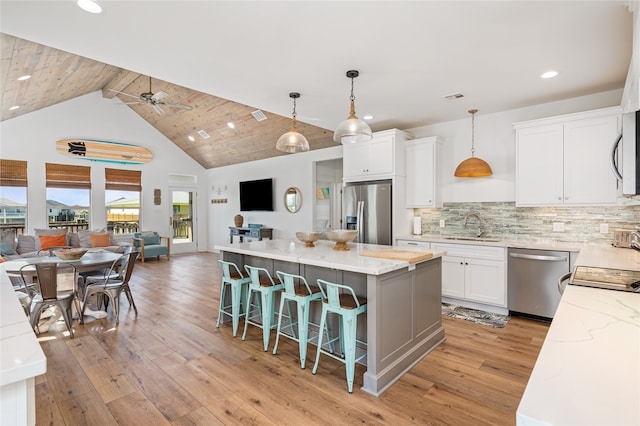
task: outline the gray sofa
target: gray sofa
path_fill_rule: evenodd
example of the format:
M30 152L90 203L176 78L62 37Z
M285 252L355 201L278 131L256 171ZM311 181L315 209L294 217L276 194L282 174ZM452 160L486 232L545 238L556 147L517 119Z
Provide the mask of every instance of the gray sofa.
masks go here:
M16 237L12 230L0 231L0 256L5 260L10 260L18 258L37 256L42 247L41 242L41 237L65 235L65 246L89 248L92 251L104 250L112 252L124 252L124 248L133 244L133 239L132 235L115 235L104 230L83 230L76 232L68 232L64 229L35 229L35 235L21 234ZM99 245L93 245L99 239L95 237L99 235L109 234L108 245L104 245L104 237Z

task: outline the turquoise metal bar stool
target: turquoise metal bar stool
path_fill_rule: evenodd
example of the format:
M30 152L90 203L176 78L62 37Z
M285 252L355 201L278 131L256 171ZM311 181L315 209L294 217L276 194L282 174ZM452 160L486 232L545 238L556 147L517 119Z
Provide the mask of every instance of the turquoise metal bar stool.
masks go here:
M319 325L309 322L309 314L311 302L316 301L321 302L323 299L323 292L317 287L311 287L303 276L277 271L276 274L280 280L284 285L284 290L281 296L280 307L277 327L276 340L273 351L274 356L277 352L279 337L282 335L298 342L300 358L301 368L304 369L306 360L307 346L309 340L309 326L316 326L319 334ZM283 326L282 321L285 301L288 305L289 323ZM294 321L289 302L295 302L297 306L297 319ZM330 350L333 351L327 329L326 333L328 342L330 346ZM283 329L289 329L290 334L283 332ZM298 337L296 337L296 327L297 325Z
M216 327L219 327L222 320L222 316L225 315L232 317L233 335L236 338L240 316L246 316L246 312L241 314L241 308L248 285L252 279L247 274L243 274L235 263L219 260L223 274L221 281L220 302ZM231 288L231 305L225 305L225 296L227 287Z
M345 364L346 368L346 376L349 394L353 392L353 386L355 370L355 363L366 357L366 352L356 358L356 343L366 346L366 342L357 339L357 316L367 311L367 302L365 298L358 297L351 287L318 279L318 285L326 299L323 305L320 327L320 334L316 358L312 373L316 374L321 352ZM340 321L340 335L329 341L341 340L342 357L322 349L322 332L326 326L328 313L338 314Z
M264 352L268 350L271 329L275 327L274 321L275 311L275 293L283 290L283 285L278 278L274 279L267 269L245 265L245 269L250 278L250 283L248 287L247 301L246 305L247 313L242 340L245 340L249 323L263 329L263 334ZM259 303L252 303L252 296L258 296ZM255 321L259 318L260 322Z

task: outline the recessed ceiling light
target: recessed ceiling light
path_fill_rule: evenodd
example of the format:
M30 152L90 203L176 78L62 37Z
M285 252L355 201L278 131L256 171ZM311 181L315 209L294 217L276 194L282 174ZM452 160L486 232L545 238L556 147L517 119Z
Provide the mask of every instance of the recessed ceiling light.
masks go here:
M540 77L544 79L551 78L552 78L558 75L558 72L556 71L550 70L552 71L548 71L542 74Z
M228 122L227 125L228 127L233 129L234 127L235 129L235 124L232 122Z
M194 142L195 142L195 138L193 136L189 135L188 138L189 141Z
M90 13L92 13L97 14L102 12L102 8L101 6L97 1L93 0L77 0L77 5L82 9Z
M368 120L374 119L373 118L373 116L371 115L365 115L363 118L363 119Z
M16 110L20 108L20 106L13 106L8 109L11 111Z
M27 74L21 76L16 80L20 81L24 81L27 80L31 78L31 75Z

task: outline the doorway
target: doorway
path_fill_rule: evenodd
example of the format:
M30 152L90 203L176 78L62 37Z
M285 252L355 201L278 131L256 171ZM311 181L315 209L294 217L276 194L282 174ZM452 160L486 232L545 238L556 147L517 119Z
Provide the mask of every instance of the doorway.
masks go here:
M197 210L196 206L197 192L192 188L187 188L171 187L171 194L172 216L172 252L179 253L186 253L197 252L197 234L195 227L197 220L196 214Z

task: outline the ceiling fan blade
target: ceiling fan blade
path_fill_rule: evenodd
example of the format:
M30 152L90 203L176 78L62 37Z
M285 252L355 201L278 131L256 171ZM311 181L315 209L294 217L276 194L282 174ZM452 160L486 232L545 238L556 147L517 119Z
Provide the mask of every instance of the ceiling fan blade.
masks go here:
M163 114L164 112L164 111L159 105L153 104L152 105L153 109L159 114Z
M137 99L139 99L139 96L135 96L128 93L123 92L113 89L108 89L111 91L127 96Z
M145 102L135 101L133 102L124 102L120 104L122 105L143 105L147 103Z
M163 91L160 91L152 95L151 99L156 102L160 101L170 95Z
M191 106L180 104L168 102L159 102L159 104L160 104L171 107L179 108L187 110L191 110L192 108Z

